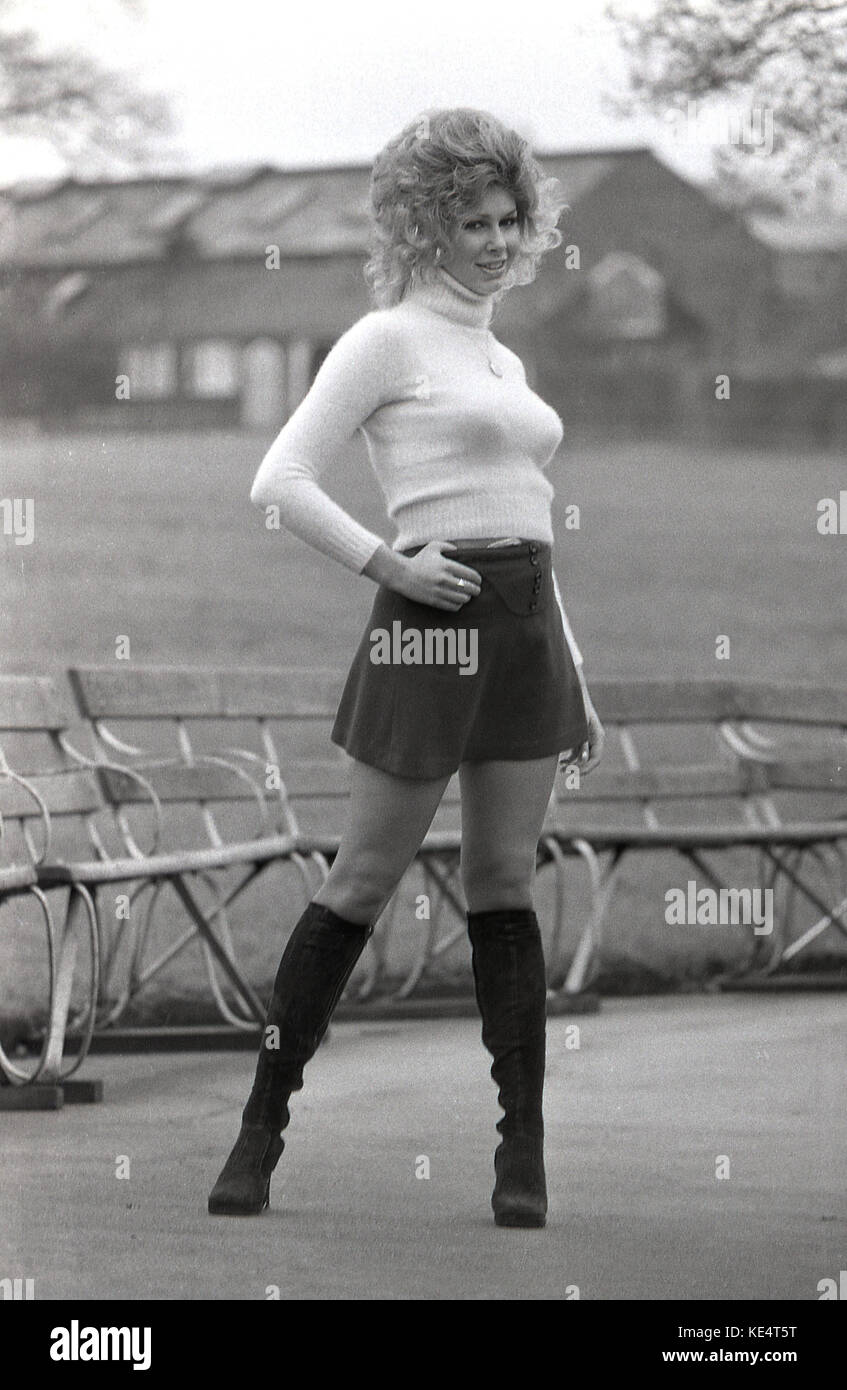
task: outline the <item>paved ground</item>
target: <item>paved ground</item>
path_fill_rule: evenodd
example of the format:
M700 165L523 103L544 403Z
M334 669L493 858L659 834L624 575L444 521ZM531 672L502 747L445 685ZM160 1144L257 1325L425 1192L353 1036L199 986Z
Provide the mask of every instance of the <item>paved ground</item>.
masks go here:
M273 1285L283 1299L564 1299L577 1285L581 1299L818 1299L817 1282L847 1268L844 1107L845 996L805 994L769 998L754 995L606 1001L600 1014L579 1019L579 1049L567 1018L550 1020L548 1050L547 1159L551 1212L544 1232L505 1231L494 1227L489 1205L497 1105L475 1020L338 1026L307 1070L307 1088L294 1099L289 1143L271 1186L271 1209L258 1219L208 1217L205 1198L234 1137L253 1063L246 1053L89 1057L82 1075L103 1076L107 1094L103 1105L0 1116L0 1277L35 1278L35 1298L264 1299ZM429 1180L415 1177L421 1155L429 1158ZM129 1160L129 1178L117 1178L121 1155Z

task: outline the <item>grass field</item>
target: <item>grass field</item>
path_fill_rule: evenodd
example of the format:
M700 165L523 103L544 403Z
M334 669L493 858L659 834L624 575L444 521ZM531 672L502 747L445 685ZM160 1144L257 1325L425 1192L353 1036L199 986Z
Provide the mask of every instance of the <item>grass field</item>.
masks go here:
M0 535L0 670L35 672L114 660L117 636L129 636L131 663L347 665L352 655L372 599L373 586L282 532L268 531L247 496L269 437L199 433L184 434L4 436L0 469L0 496L35 499L35 543L24 547ZM843 459L823 453L716 451L694 443L684 447L643 443L565 447L549 472L556 489L556 563L565 602L591 678L621 676L745 678L843 683L847 672L847 536L821 536L816 529L818 499L837 496L847 481ZM685 975L692 958L689 942L669 946L665 928L645 920L640 907L645 869L631 869L608 935L610 952ZM374 529L390 535L379 493L362 451L325 478L332 495ZM257 977L276 964L276 935L247 923ZM580 530L564 530L562 509L573 502L581 508ZM715 660L717 635L730 637L730 661ZM196 959L179 967L186 989L197 970Z
M372 586L282 532L268 531L248 500L249 486L268 441L265 437L198 433L173 435L53 436L2 440L0 496L35 499L35 542L28 547L0 537L0 663L11 672L114 659L116 635L129 635L133 663L209 660L328 665L349 660L371 601ZM581 506L580 530L557 529L556 563L569 614L591 675L710 676L843 680L847 669L847 539L816 532L816 502L845 486L844 462L834 455L730 451L635 444L564 449L551 469L558 518L568 502ZM371 528L390 534L380 496L363 455L326 478L335 496ZM731 637L731 660L715 662L716 635Z

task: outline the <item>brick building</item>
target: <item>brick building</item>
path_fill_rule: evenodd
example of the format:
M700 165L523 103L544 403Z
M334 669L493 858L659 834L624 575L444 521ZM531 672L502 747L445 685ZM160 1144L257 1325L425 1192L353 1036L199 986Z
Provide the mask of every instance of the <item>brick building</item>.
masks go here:
M290 171L263 168L191 177L19 186L0 196L0 411L55 426L278 428L302 397L331 342L370 306L362 273L368 222L368 166ZM531 381L576 433L676 435L693 430L720 438L806 436L823 443L844 437L843 381L847 356L847 230L727 210L680 177L645 147L542 156L540 163L563 183L570 206L560 222L564 243L546 258L536 282L507 296L493 323L498 336L522 356ZM735 408L728 412L714 396L717 375L730 377Z

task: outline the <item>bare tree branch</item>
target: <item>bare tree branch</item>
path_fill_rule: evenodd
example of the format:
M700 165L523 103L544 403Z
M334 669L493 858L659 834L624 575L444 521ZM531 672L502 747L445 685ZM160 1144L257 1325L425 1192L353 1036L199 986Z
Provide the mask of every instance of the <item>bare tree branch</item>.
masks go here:
M80 49L49 47L36 29L16 22L17 8L6 0L0 0L0 133L46 139L73 166L100 173L147 164L154 157L174 128L168 100L161 94L142 91L126 72L110 68ZM113 0L116 5L134 17L144 17L142 0Z
M774 163L774 175L786 181L821 170L847 169L847 0L657 0L651 13L634 13L625 0L611 0L605 13L615 22L630 68L630 91L621 98L611 98L609 104L620 114L632 114L639 106L666 117L694 102L729 98L748 113L766 113L772 134L766 149L762 141L731 141L717 153L717 166L725 169L769 157Z

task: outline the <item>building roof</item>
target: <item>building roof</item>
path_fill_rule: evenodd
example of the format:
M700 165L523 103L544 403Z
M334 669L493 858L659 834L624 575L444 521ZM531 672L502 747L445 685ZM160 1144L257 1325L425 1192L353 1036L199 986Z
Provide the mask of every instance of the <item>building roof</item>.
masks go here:
M268 246L278 246L281 257L364 253L368 237L370 164L288 171L265 166L198 174L88 182L72 178L19 184L0 192L0 263L22 267L63 268L128 264L161 259L182 250L201 260L263 256ZM561 179L570 202L576 202L624 159L651 154L643 146L539 155L539 162L547 173Z

